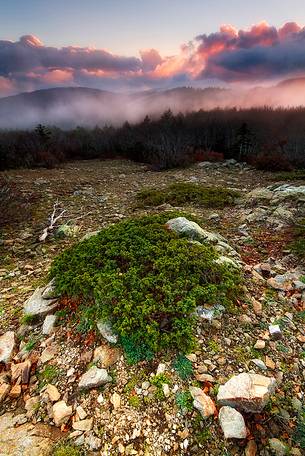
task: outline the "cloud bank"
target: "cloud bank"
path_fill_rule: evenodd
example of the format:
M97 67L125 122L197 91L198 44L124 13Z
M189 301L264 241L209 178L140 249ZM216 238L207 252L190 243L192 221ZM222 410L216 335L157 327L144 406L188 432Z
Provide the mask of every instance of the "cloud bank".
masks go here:
M86 86L110 90L139 90L159 88L166 88L184 85L210 85L211 81L218 84L241 82L252 85L263 82L283 79L289 77L305 76L305 28L294 22L288 22L278 29L264 22L252 26L249 30L238 30L231 25L223 25L218 32L199 35L188 43L182 45L178 54L173 56L162 56L157 49L141 49L138 56L124 56L116 55L105 49L86 48L74 46L60 48L45 46L39 38L32 35L23 36L17 41L0 40L0 96L43 88L62 86Z

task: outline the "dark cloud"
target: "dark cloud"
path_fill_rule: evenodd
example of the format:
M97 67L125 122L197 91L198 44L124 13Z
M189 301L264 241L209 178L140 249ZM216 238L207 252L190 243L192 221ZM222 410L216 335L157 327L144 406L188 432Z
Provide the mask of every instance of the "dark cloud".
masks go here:
M206 62L205 67L198 78L213 77L217 77L222 80L227 81L250 80L260 80L277 78L283 76L289 76L305 74L305 34L303 30L297 32L292 30L288 31L288 26L285 31L281 35L282 38L275 41L272 45L254 44L250 47L246 47L236 46L235 48L210 55Z
M231 25L223 25L218 32L199 35L192 42L182 45L179 55L162 57L156 49L140 50L140 57L115 55L106 50L71 46L59 48L46 46L34 35L25 35L15 42L0 40L0 95L49 87L86 85L109 90L141 90L153 88L166 88L181 85L204 85L216 81L220 82L245 81L253 82L294 76L305 75L305 29L294 22L288 22L278 29L264 22L252 26L249 30L238 30Z
M18 42L0 41L0 76L7 76L15 72L23 72L30 71L37 68L51 69L58 68L56 69L70 68L75 70L84 68L90 70L100 70L108 72L123 72L136 71L141 68L141 60L134 57L126 57L114 55L104 50L87 48L74 47L74 46L59 48L43 46L39 39L31 35L21 37Z

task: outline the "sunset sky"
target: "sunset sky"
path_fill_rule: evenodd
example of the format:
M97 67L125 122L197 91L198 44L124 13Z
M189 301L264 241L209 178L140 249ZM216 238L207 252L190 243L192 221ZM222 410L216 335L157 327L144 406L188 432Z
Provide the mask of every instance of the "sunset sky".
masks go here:
M85 86L113 90L140 90L191 85L195 86L222 85L241 83L245 85L268 84L285 78L305 76L305 6L303 0L291 0L287 2L272 0L243 1L239 0L160 0L150 1L128 0L51 0L0 0L0 96L42 88L62 86Z

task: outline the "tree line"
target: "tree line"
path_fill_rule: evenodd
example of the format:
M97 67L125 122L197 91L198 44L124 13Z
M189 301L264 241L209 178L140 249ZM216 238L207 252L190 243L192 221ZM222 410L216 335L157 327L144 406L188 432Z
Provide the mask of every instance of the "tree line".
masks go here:
M135 124L125 123L119 127L107 126L97 126L93 128L83 127L67 130L39 125L33 130L0 130L0 170L24 167L53 167L64 161L80 159L99 159L124 158L149 164L154 170L159 170L188 165L193 162L207 160L212 161L230 158L247 162L262 169L279 170L287 170L298 167L305 167L305 108L277 109L267 107L254 109L217 109L209 111L200 111L174 115L169 109L159 119L152 119L147 116L140 122Z

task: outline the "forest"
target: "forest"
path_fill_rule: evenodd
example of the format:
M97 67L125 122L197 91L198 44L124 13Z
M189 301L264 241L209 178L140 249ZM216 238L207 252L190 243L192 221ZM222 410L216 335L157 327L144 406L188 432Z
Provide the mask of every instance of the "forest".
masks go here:
M152 119L147 116L141 122L134 124L126 122L118 128L108 125L91 128L81 126L68 131L57 127L38 125L34 130L0 130L0 170L14 168L55 167L61 163L69 160L106 159L121 158L146 163L155 171L185 166L196 161L215 161L231 158L248 163L260 169L279 171L305 167L305 108L277 109L266 107L259 109L218 109L207 111L202 110L188 113L175 115L168 109L159 119Z

